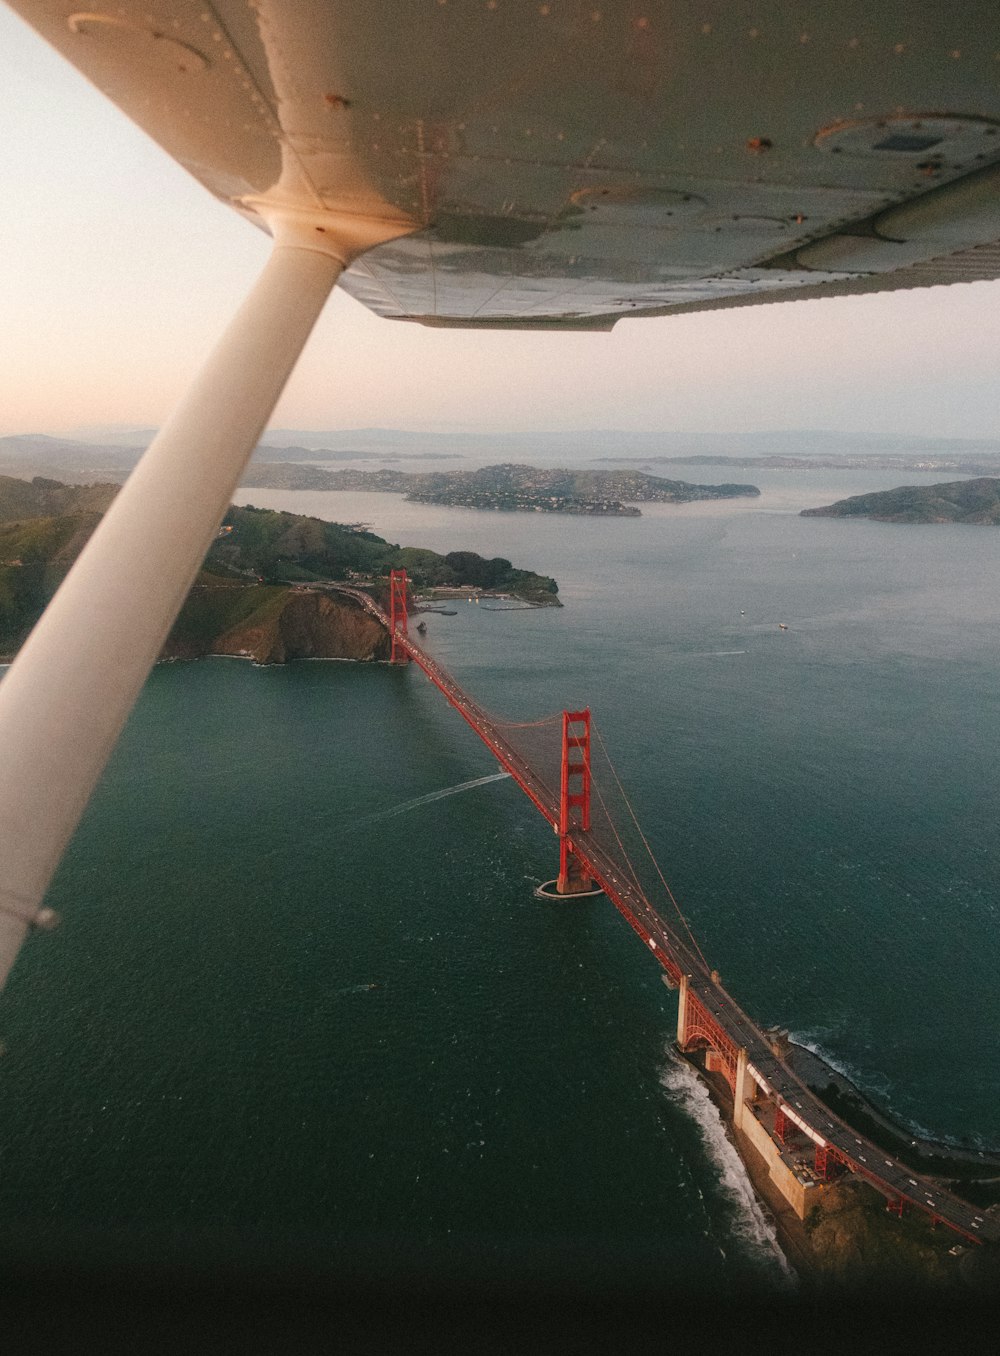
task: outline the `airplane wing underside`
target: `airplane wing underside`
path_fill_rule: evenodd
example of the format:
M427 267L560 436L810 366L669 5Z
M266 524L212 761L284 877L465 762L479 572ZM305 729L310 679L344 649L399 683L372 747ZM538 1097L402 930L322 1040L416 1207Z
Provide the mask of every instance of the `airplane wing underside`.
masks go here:
M12 0L14 8L212 192L259 225L276 209L321 220L357 216L395 221L400 236L354 260L339 284L380 315L441 326L609 328L620 318L1000 277L1000 13L994 4L901 0L725 5L711 0L268 0L113 0L102 10L78 11L66 0Z

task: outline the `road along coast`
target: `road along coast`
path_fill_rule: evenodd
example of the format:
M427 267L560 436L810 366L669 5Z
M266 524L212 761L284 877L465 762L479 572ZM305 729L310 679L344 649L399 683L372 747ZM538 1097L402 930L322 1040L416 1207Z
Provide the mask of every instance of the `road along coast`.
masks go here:
M919 1211L900 1214L887 1208L886 1199L861 1179L847 1173L814 1187L804 1214L798 1212L777 1181L772 1167L752 1137L734 1124L735 1100L726 1076L707 1067L706 1051L685 1051L674 1045L675 1054L690 1064L704 1083L757 1196L774 1227L782 1251L807 1292L888 1286L896 1290L916 1288L942 1295L996 1296L1000 1291L1000 1260L994 1247L971 1247ZM818 1056L806 1051L814 1059L813 1072L820 1066L836 1075Z

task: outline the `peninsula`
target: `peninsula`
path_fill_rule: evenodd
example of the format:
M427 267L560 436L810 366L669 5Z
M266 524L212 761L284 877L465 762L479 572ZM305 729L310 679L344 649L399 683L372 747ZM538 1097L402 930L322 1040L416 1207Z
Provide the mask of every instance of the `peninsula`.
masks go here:
M389 641L382 627L354 603L324 586L345 579L379 598L386 590L386 575L391 568L405 568L417 588L509 594L535 606L559 606L556 581L518 568L504 557L485 559L472 551L444 554L391 544L372 533L310 517L248 507L231 507L166 643L162 658L195 658L208 655L240 655L265 664L306 657L368 660L388 658ZM118 491L117 484L76 486L36 477L32 482L0 475L0 657L9 658L17 651Z
M942 483L928 486L905 486L895 489L850 497L827 506L803 510L800 516L864 517L886 522L927 524L956 523L975 525L1000 525L1000 477L983 477L975 479Z
M468 471L417 473L388 469L372 471L349 469L332 471L322 467L286 463L251 465L242 483L249 488L268 488L401 493L413 502L491 510L581 514L591 516L640 516L639 503L685 503L691 501L760 496L758 487L747 484L704 485L669 479L634 470L601 471L541 468L515 463L504 463Z

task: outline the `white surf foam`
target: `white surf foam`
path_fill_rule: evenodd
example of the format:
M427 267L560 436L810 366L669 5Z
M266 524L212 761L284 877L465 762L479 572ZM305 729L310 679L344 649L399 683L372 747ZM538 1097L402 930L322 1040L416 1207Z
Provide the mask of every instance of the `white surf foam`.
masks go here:
M832 1034L824 1030L818 1033L789 1031L790 1040L813 1054L850 1083L862 1097L872 1098L876 1107L902 1131L907 1131L934 1146L967 1150L971 1148L992 1151L992 1147L985 1139L974 1137L965 1138L929 1128L898 1107L892 1097L892 1085L887 1076L872 1074L835 1055L814 1036Z
M825 1029L821 1031L811 1031L801 1032L789 1031L789 1039L816 1056L832 1069L850 1082L861 1092L880 1097L884 1100L888 1099L891 1089L890 1082L886 1076L873 1074L861 1069L831 1052L821 1041L822 1036L836 1034Z
M719 1173L720 1182L725 1193L735 1207L735 1231L741 1243L772 1266L777 1280L790 1287L797 1285L797 1278L780 1247L774 1225L764 1212L737 1152L728 1136L721 1116L702 1081L688 1063L667 1050L668 1061L660 1073L660 1082L672 1100L696 1122L708 1154Z

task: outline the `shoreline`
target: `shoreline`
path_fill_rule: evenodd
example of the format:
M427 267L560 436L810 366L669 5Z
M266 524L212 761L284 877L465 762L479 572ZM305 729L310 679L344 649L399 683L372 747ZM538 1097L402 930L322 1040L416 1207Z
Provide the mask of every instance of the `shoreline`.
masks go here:
M995 1167L1000 1176L1000 1148L976 1149L933 1136L895 1117L822 1054L788 1035L787 1040L788 1052L785 1057L788 1063L822 1100L824 1087L830 1084L856 1102L859 1109L896 1138L905 1140L921 1154L960 1163L981 1165L985 1168ZM949 1177L947 1173L928 1172L929 1176Z
M779 1248L801 1287L806 1287L821 1282L822 1276L818 1260L811 1246L805 1225L795 1214L791 1206L772 1184L767 1167L746 1137L738 1132L733 1123L734 1102L729 1085L722 1076L710 1073L689 1054L684 1052L672 1041L670 1048L673 1055L691 1067L707 1091L710 1099L718 1111L726 1137L735 1150L765 1217L774 1229Z
M900 1226L864 1182L849 1175L828 1184L808 1213L808 1221L799 1217L772 1179L767 1163L746 1135L734 1126L734 1095L724 1075L707 1070L693 1053L685 1053L672 1041L671 1053L692 1068L719 1114L727 1138L738 1157L760 1208L773 1228L778 1246L805 1294L822 1294L863 1285L928 1285L938 1294L993 1293L998 1289L997 1256L988 1249L976 1249L945 1234L935 1239L933 1225L922 1219ZM826 1072L829 1067L821 1057L792 1042ZM866 1108L869 1104L860 1091L855 1093ZM968 1157L981 1162L977 1152ZM895 1124L879 1113L890 1127ZM836 1074L847 1085L846 1076Z

